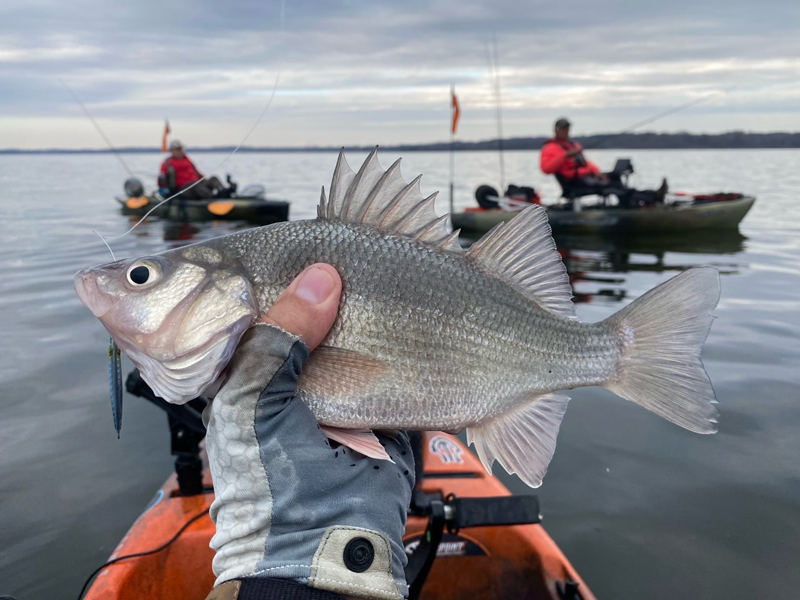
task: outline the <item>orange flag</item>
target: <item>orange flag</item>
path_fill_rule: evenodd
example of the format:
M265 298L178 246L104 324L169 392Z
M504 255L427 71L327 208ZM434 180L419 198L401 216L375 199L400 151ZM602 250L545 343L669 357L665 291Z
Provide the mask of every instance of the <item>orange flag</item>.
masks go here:
M458 123L460 116L460 110L458 100L453 88L451 91L452 97L452 126L451 130L452 134L456 134Z
M170 133L170 128L168 120L165 120L165 127L162 139L162 153L166 153L168 148L167 143L168 136Z

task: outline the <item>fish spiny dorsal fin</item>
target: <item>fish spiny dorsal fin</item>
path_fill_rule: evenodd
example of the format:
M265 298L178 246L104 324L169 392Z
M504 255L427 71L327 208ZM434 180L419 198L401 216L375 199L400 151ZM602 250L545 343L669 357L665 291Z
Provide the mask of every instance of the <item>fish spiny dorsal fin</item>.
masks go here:
M321 193L320 202L317 209L317 217L321 219L326 217L327 213L327 201L324 186L322 186Z
M575 318L575 308L571 300L572 292L566 269L552 237L545 210L539 206L532 206L525 209L509 221L498 225L471 247L466 256L473 263L484 267L489 273L514 283L542 308L561 316Z
M327 206L327 220L333 220L338 218L341 213L341 209L348 189L355 175L347 162L342 148L339 154L331 183L329 200Z
M379 164L377 158L377 146L370 153L357 173L346 191L339 216L340 220L348 222L354 219L354 215L361 212L361 208L384 173Z
M423 199L419 186L421 175L407 185L400 173L400 159L385 171L379 166L376 146L357 173L353 173L341 151L339 156L327 200L323 191L317 213L320 219L373 226L383 233L401 235L413 238L424 244L443 251L462 252L456 236L452 235L447 225L447 215L437 217L434 206L437 193Z

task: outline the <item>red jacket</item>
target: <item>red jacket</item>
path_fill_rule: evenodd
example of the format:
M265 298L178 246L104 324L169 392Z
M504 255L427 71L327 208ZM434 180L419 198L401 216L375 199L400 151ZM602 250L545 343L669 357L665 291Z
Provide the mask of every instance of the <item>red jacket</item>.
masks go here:
M170 156L163 163L161 167L161 173L164 177L165 181L170 182L174 185L175 189L180 189L202 178L202 174L198 171L190 159L186 156L180 160Z
M600 172L599 166L585 159L581 154L567 158L566 153L571 150L581 148L579 143L569 140L560 140L556 138L552 138L545 143L540 154L540 169L547 174L560 175L568 180L579 179L592 174Z

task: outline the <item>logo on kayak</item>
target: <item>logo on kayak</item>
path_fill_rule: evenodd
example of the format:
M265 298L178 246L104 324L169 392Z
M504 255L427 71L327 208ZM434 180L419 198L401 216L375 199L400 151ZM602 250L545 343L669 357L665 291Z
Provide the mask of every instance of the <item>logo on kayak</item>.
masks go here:
M481 546L474 541L457 534L449 534L445 533L437 549L436 556L441 557L476 556L484 556L489 553ZM403 541L406 554L409 556L413 555L417 550L421 541L421 535L416 535Z
M444 464L463 464L462 449L457 444L447 437L441 436L435 436L430 440L429 447L430 452L436 454Z

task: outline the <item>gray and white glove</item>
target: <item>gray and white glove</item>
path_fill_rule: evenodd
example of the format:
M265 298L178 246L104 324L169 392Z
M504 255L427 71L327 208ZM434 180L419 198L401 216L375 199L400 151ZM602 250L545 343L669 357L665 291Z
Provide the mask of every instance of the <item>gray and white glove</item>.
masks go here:
M408 594L403 570L407 559L401 542L414 483L414 462L406 433L377 436L395 463L365 457L345 447L328 441L308 407L295 396L298 377L308 356L308 348L300 336L314 347L326 334L335 317L341 285L331 266L310 266L284 293L265 319L301 334L293 335L270 323L259 324L247 331L228 367L228 379L208 409L207 449L216 496L210 511L218 529L210 544L216 552L213 564L217 585L230 580L285 579L348 596L400 600ZM317 293L304 293L303 283L309 273ZM334 284L326 296L324 277L332 278Z

